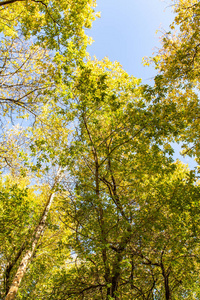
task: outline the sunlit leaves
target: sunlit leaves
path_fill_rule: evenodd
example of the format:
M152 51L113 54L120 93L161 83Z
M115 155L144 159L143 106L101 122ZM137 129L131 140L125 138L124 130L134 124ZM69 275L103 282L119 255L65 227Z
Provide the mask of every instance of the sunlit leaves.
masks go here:
M162 46L157 54L153 58L152 60L156 68L159 72L155 79L155 91L158 93L155 99L161 103L164 111L166 105L175 105L175 113L170 122L178 121L180 125L179 127L180 131L175 140L183 142L183 149L182 154L185 154L193 156L199 164L199 116L200 112L199 103L199 87L200 69L199 65L200 59L199 55L200 51L199 47L200 43L199 29L200 11L200 2L196 0L189 1L187 0L173 1L173 7L176 15L174 21L171 25L171 31L163 35L162 40Z

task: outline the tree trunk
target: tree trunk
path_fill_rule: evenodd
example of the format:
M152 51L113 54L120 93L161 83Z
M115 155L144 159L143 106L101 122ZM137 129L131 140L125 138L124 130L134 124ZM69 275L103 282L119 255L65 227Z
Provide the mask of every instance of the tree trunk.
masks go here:
M27 243L27 241L25 241L22 245L18 252L16 254L13 260L11 261L7 264L4 276L4 277L5 294L6 296L9 291L10 287L9 283L10 279L10 274L13 268L22 254L26 247Z
M169 286L169 275L168 275L164 278L165 284L165 296L166 300L170 300L171 298Z
M161 260L161 264L162 274L164 278L165 294L165 299L167 300L171 300L171 296L169 284L169 279L170 269L169 267L167 271L166 271L162 262Z
M26 272L27 268L36 249L38 242L44 231L45 226L47 217L49 211L54 198L55 194L54 190L57 185L61 179L61 169L59 169L56 176L53 187L52 186L52 191L49 196L47 202L40 220L38 225L34 230L30 245L30 249L28 249L22 259L9 290L5 298L5 300L11 300L15 299L17 293L22 279Z

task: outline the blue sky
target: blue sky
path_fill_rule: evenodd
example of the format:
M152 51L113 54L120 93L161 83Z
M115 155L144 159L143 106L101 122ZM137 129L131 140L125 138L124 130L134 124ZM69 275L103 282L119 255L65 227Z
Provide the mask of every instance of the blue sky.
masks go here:
M152 67L143 67L141 58L151 56L154 51L155 53L160 45L159 37L163 34L161 33L169 30L169 26L172 22L174 18L174 15L170 0L97 0L97 6L96 10L101 12L101 18L94 21L92 29L88 30L88 35L92 37L94 41L92 45L88 47L88 51L91 56L95 56L100 60L106 56L112 61L118 61L127 72L129 75L133 75L138 78L142 78L143 83L148 84L153 84L153 78L156 73ZM196 165L193 159L180 157L179 152L181 149L181 145L176 145L174 159L178 158L189 165L191 169Z
M163 1L159 0L97 0L97 8L96 10L101 12L101 18L94 21L92 29L87 32L96 41L88 49L91 56L95 55L99 59L108 56L111 61L119 61L125 70L130 74L143 79L144 83L149 83L154 74L153 68L142 67L142 57L151 56L153 51L159 46L159 36L162 36L160 31L156 35L156 30L162 30L167 30L174 17L170 4L170 0Z

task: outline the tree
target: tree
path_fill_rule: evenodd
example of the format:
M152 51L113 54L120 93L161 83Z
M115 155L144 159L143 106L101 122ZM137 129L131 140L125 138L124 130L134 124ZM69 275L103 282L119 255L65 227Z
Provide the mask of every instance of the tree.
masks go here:
M156 101L161 97L160 103L164 105L171 103L171 105L176 106L177 115L180 115L180 123L184 124L184 129L181 134L175 140L183 142L183 154L187 154L195 156L198 163L199 163L199 114L200 110L199 105L199 77L200 72L199 63L200 58L199 55L200 40L199 31L200 9L200 2L196 0L189 1L187 0L181 1L174 1L174 11L176 14L174 21L170 27L170 31L163 35L162 40L162 46L158 53L151 59L159 72L155 79L155 91L158 92L159 96Z
M180 166L173 163L170 157L171 149L166 140L167 136L176 131L176 127L168 126L168 120L163 118L158 124L158 116L155 109L145 100L142 87L137 79L130 77L116 64L112 65L106 58L103 62L93 61L88 61L86 65L77 70L77 77L74 84L73 97L77 101L72 103L71 107L77 119L78 126L76 130L75 140L71 147L71 156L68 161L76 185L69 194L70 204L66 203L66 211L62 221L69 225L72 231L71 246L77 255L75 265L71 270L67 270L59 277L55 277L55 290L54 295L50 294L49 298L60 299L64 297L71 299L93 298L98 299L153 299L154 295L167 299L171 299L171 295L175 296L178 288L183 292L185 284L188 278L184 271L180 276L180 268L183 258L188 261L187 272L191 276L193 268L193 262L197 245L195 241L195 231L190 236L189 224L182 221L184 214L188 214L187 204L188 196L197 204L199 189L194 183L196 178ZM187 188L188 192L183 205L183 213L180 214L178 207ZM175 222L177 215L181 215L180 220ZM188 242L194 240L189 250ZM184 231L179 233L181 225ZM187 251L191 251L191 255L186 255ZM176 196L179 203L175 204ZM188 174L191 179L186 180Z
M21 136L27 138L27 149L23 149L22 153L20 148L16 150L15 159L19 162L18 171L15 166L15 174L21 174L24 176L31 176L32 180L40 182L44 185L46 180L50 177L50 182L46 188L46 192L44 194L45 199L40 213L40 217L37 218L37 222L32 224L32 227L28 237L26 237L26 244L22 243L21 247L14 260L17 267L13 273L12 271L12 284L8 285L10 290L6 289L7 294L5 299L13 299L15 298L22 279L26 273L26 271L38 247L38 244L44 233L50 210L55 196L58 192L59 184L63 177L65 168L62 164L62 150L59 154L59 151L67 145L68 130L63 126L65 122L61 116L56 114L57 110L51 108L55 106L54 102L50 102L41 108L41 113L35 122L34 127L30 127L28 133L26 127L25 131L21 129ZM40 190L36 190L36 193L41 193ZM53 172L57 168L56 175ZM33 157L34 161L31 161L31 157ZM29 214L26 218L30 219Z
M21 255L25 247L27 241L23 237L29 235L30 221L35 222L34 218L38 215L36 212L31 220L28 216L33 212L35 208L33 204L33 190L27 191L26 184L28 184L27 180L14 178L10 177L11 178L6 178L5 182L1 181L1 220L0 224L1 230L1 270L2 268L1 277L1 281L4 281L4 287L6 292L9 288L10 274L18 259ZM3 286L2 288L1 294L3 297Z
M2 20L0 30L7 36L18 36L20 31L27 39L31 36L35 36L36 40L40 42L40 46L50 49L59 50L66 55L68 50L73 47L75 51L72 57L75 57L79 50L86 47L85 43L87 39L83 28L90 28L92 20L94 19L94 12L93 8L96 5L94 0L75 1L56 1L58 0L51 1L47 0L41 1L29 0L31 1L16 0L18 1L0 1L1 13L1 18Z
M1 102L3 115L7 117L10 112L15 112L11 116L13 121L22 114L22 118L29 117L29 112L38 118L40 123L43 116L43 108L41 104L46 107L57 103L57 97L63 98L63 88L67 89L65 84L75 64L82 60L86 49L88 39L83 30L91 26L91 22L94 18L93 6L95 5L95 0L78 2L74 1L69 2L63 1L0 1L1 13L1 18L4 22L0 27L3 38L1 51L3 55L2 60L1 76L2 80ZM21 260L11 285L6 287L6 299L14 299L16 295L21 281L26 271L28 265L35 252L39 241L44 231L47 218L55 193L54 189L57 188L58 183L61 178L62 169L60 166L57 176L50 175L54 177L54 182L49 191L44 209L40 219L28 240L29 249L22 245L19 251L15 256L14 261L14 265ZM50 166L58 165L54 159L55 149L47 145L46 154L38 158L36 166L32 165L32 171L40 171L45 174L44 168L42 171L42 161L47 159L46 172ZM25 153L21 151L11 151L17 160L23 153L25 161L20 167L22 172L26 171L31 164L27 162L30 157L30 150ZM33 130L32 137L37 148L43 145L38 136L35 140ZM7 166L11 167L9 160L13 161L13 157L8 159L4 154L3 159L5 159ZM3 153L5 149L3 140L1 150ZM47 126L47 132L50 127L48 122L43 127ZM65 83L60 79L65 75ZM60 141L55 139L59 146ZM35 133L39 129L36 126ZM30 149L34 152L34 146ZM48 160L48 155L49 151L50 160ZM27 111L27 115L23 114Z
M76 64L83 59L87 45L89 40L85 33L84 29L90 27L93 19L95 18L94 10L95 4L95 0L77 1L43 1L0 1L1 17L0 29L2 42L0 47L1 57L1 69L0 78L1 82L0 101L3 115L8 115L14 112L23 115L31 113L34 117L38 115L38 109L49 100L47 95L54 99L54 101L58 101L58 96L61 102L61 87L68 81L73 69ZM68 88L64 87L65 91Z
M20 264L15 275L12 283L7 293L5 298L6 300L10 300L15 299L15 297L17 293L22 279L26 271L28 265L36 249L38 243L44 231L46 222L47 216L55 195L54 189L55 189L60 179L61 175L59 170L55 178L54 184L46 202L40 219L37 225L32 234L31 238L29 242L29 249L27 249L20 262Z
M163 43L158 55L154 59L157 67L162 73L168 82L173 82L178 81L184 84L192 83L199 88L199 43L200 38L199 33L199 21L200 11L199 13L200 6L198 1L194 0L191 1L185 0L183 1L176 1L173 6L174 6L174 11L176 14L174 21L170 26L171 31L166 33L163 37L162 42ZM179 29L175 32L174 31L175 29Z
M37 248L31 247L33 236L37 237L36 228L39 223L41 228L42 212L47 211L46 199L49 193L49 186L47 185L39 186L30 186L30 181L24 177L14 177L8 176L5 182L2 182L1 191L1 219L0 223L1 231L1 297L7 294L11 286L14 275L21 264L28 251L33 251L33 261L31 269L30 280L26 279L26 283L30 281L30 286L33 286L33 282L37 277L37 281L42 279L44 284L44 278L38 274L37 270L47 275L50 268L54 268L64 263L64 259L68 258L69 254L66 250L62 251L62 243L65 243L67 232L60 223L55 213L50 217L49 213L45 223L45 231L40 228L43 232L39 237L39 241ZM30 297L31 294L31 289L29 286L28 291ZM23 294L23 289L21 289L21 293ZM51 255L51 261L49 258Z

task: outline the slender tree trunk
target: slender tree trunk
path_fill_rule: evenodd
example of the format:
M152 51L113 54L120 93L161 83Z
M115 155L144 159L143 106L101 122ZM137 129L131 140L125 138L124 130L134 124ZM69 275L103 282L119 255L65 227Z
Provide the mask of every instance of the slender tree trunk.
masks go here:
M169 284L169 278L170 270L169 268L166 272L163 264L161 261L161 264L162 274L164 278L165 294L165 299L167 300L171 300L171 296Z
M135 289L134 288L133 282L134 276L134 266L133 255L131 255L131 273L130 277L131 283L131 290Z
M171 298L169 286L169 275L168 275L164 278L165 284L165 296L166 300L170 300Z
M98 204L99 220L101 231L101 235L102 243L105 244L107 243L106 234L104 228L104 214L103 209L99 203ZM109 282L110 276L110 270L108 265L107 252L106 248L103 248L102 251L102 255L105 271L104 276L106 283L111 283ZM100 193L99 188L99 170L98 159L96 155L95 157L95 172L96 190L96 195L98 198L98 202L99 200ZM111 288L109 287L107 287L107 300L111 293Z
M26 272L27 268L36 249L38 242L44 231L47 217L49 211L54 198L55 194L54 190L57 185L61 179L61 169L59 169L56 176L52 190L52 191L49 196L42 215L38 225L34 230L30 245L30 249L28 249L22 259L9 290L5 298L5 300L11 300L15 299L17 293L22 279Z
M10 274L13 268L22 254L26 247L27 243L27 241L25 241L22 245L18 252L15 255L14 259L7 264L4 277L5 294L6 296L9 291L10 287L9 280L10 282Z
M112 282L111 293L111 297L116 300L119 300L118 295L117 297L116 293L118 289L118 282L120 274L120 269L115 272L115 276L113 277L112 278ZM120 267L118 266L117 266L118 268Z

